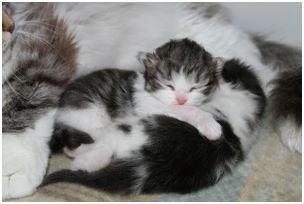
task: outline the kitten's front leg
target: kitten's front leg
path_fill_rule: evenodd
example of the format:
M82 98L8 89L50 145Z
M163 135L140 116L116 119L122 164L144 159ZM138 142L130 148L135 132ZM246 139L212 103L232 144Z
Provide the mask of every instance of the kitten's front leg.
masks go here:
M219 139L222 133L221 125L214 119L213 115L200 109L196 107L186 106L170 106L169 109L168 115L176 118L183 121L187 122L197 128L201 134L211 140L214 140Z

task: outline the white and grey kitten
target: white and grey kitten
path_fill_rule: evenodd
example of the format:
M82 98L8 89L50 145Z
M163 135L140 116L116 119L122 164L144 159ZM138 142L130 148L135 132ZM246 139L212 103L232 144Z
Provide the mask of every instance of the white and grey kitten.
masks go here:
M221 64L206 51L196 43L187 39L173 40L157 48L154 53L144 54L142 61L146 69L143 76L139 73L114 69L109 69L96 72L78 79L70 85L63 94L60 103L54 137L50 145L55 151L64 147L65 151L69 156L74 157L71 170L63 170L50 175L44 180L44 185L56 182L74 182L112 192L125 193L157 193L170 192L185 193L195 191L214 184L234 167L246 154L256 137L255 133L258 128L265 109L265 97L261 87L256 77L247 67L236 60L231 60Z

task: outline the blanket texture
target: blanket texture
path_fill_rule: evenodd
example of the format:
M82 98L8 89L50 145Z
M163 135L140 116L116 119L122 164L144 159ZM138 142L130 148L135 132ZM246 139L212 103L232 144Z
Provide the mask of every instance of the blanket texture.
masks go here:
M298 201L302 201L302 192L301 188L302 184L302 156L296 153L291 152L282 145L279 138L269 126L265 125L256 144L250 152L245 161L236 168L231 175L227 175L217 184L212 187L194 193L182 195L178 194L145 195L135 196L122 196L110 194L93 189L74 184L60 183L48 186L38 189L36 193L30 196L18 199L13 199L8 201L102 201L193 201L284 201L288 201L293 202ZM50 160L50 164L48 172L52 172L69 166L70 160L63 155L53 155Z

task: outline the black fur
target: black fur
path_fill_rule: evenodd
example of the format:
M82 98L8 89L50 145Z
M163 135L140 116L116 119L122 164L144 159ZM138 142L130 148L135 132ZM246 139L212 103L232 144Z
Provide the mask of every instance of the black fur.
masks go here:
M222 127L222 135L218 140L212 141L201 135L196 128L189 124L167 116L157 115L148 116L131 125L141 126L137 130L143 130L142 134L147 136L148 140L140 149L134 150L132 156L123 159L114 157L109 165L95 172L75 171L65 170L54 173L45 178L43 185L59 182L66 182L79 183L91 187L99 188L103 190L118 193L134 194L141 193L162 193L166 192L189 193L213 185L241 161L244 159L244 155L241 142L234 133L223 112L216 110L219 114L217 121ZM71 85L63 96L61 106L70 105L76 107L83 107L87 104L102 100L114 101L120 105L112 106L106 105L110 115L114 118L121 115L126 109L133 110L132 87L136 74L132 72L117 70L106 70L85 77L83 81L79 80L75 85ZM253 120L247 124L253 129L263 115L266 101L258 80L248 67L236 60L230 60L225 63L221 73L224 80L232 85L234 89L246 90L255 95L259 107ZM117 125L119 129L128 134L133 133L125 123ZM125 92L117 91L113 94L112 89L119 90L124 83L129 84L130 88ZM179 56L183 54L182 49L172 50ZM169 50L177 44L171 43L165 45ZM180 41L192 45L192 41ZM247 138L254 131L249 131ZM109 89L105 83L110 82ZM146 65L154 62L146 61ZM126 72L128 77L122 77ZM146 60L153 60L148 56ZM83 83L90 81L89 85ZM219 73L215 73L217 78ZM97 84L93 81L98 80ZM208 58L208 55L203 57Z
M276 80L273 81L275 88L271 92L270 96L272 117L276 120L282 119L286 119L288 118L294 120L296 125L301 128L302 122L302 71L301 67L291 71L287 71L280 73Z
M231 172L231 166L235 166L239 161L243 160L243 153L239 139L233 132L229 124L222 120L217 121L222 125L223 130L223 134L220 140L214 141L210 141L206 138L201 136L196 128L184 122L165 116L155 115L144 119L139 123L144 127L144 131L149 137L149 142L138 151L133 153L135 156L127 159L114 161L106 167L98 171L90 173L83 171L77 171L63 170L52 174L45 178L42 186L57 182L65 182L80 183L87 186L101 189L106 191L118 193L152 193L169 192L186 193L194 191L213 185L225 174ZM145 171L147 176L138 174L138 172L142 167Z
M146 68L144 76L146 80L146 90L152 92L158 89L162 88L158 81L163 78L164 79L171 80L173 72L179 73L182 68L185 76L189 77L193 77L197 83L201 81L208 81L207 85L202 92L206 95L208 95L215 89L218 84L217 77L217 61L212 57L210 53L194 41L187 38L180 40L172 40L157 48L154 54L149 53L142 60Z
M225 174L231 171L229 164L234 165L243 159L243 153L239 139L235 136L229 124L222 120L218 121L221 125L223 130L223 134L219 140L211 141L206 138L201 136L197 130L192 126L181 121L163 116L157 116L144 121L145 130L151 138L151 143L142 149L142 153L148 161L158 161L156 162L151 162L147 171L151 172L143 187L143 193L155 193L168 192L189 193L214 184ZM155 120L155 124L150 122L151 119Z
M74 183L78 183L95 188L102 189L106 191L123 193L127 194L131 193L131 188L134 184L138 178L135 174L135 169L138 164L133 161L126 160L124 161L114 161L104 168L98 171L90 173L85 171L80 170L76 171L66 170L62 170L49 175L42 183L40 186L43 186L60 181L62 181Z
M125 133L130 133L132 129L132 126L127 124L120 124L116 127L121 130Z
M226 62L225 63L222 72L222 76L225 81L235 85L234 89L243 89L248 91L257 96L258 106L257 113L258 119L261 119L265 111L266 103L266 97L262 88L261 87L260 83L255 74L251 71L249 66L247 66L239 61L240 60L233 59ZM255 123L255 121L253 122L248 121L250 126L250 123Z
M132 109L133 105L133 86L134 82L137 77L136 72L132 71L128 71L116 69L104 69L106 70L97 71L90 74L84 77L78 79L67 87L66 91L63 94L59 103L59 107L71 106L77 108L84 108L90 103L102 101L106 108L109 115L113 118L121 116L125 113L127 109Z
M89 144L94 143L94 141L89 134L71 127L62 124L56 123L54 129L53 135L49 143L52 152L56 153L57 152L61 152L63 148L65 146L71 149L74 149L78 147L82 144Z
M302 126L302 52L299 48L290 46L275 42L268 41L259 36L254 36L253 39L259 49L261 53L261 59L264 63L269 65L275 70L280 72L275 78L272 82L273 89L270 91L269 98L269 108L273 124L276 128L282 124L280 123L286 120L291 120L298 128Z

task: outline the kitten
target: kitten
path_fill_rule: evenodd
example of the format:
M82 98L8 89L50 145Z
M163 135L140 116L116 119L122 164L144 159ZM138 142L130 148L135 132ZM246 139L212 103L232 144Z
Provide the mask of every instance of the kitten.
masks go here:
M144 74L133 71L127 71L115 69L107 69L95 72L91 74L78 79L73 83L68 86L59 103L59 109L56 120L62 128L63 125L77 129L77 131L81 131L89 133L97 128L104 127L116 120L134 115L141 116L153 114L165 114L176 117L189 123L196 127L199 131L209 139L217 139L221 134L221 129L218 123L214 119L212 115L201 110L200 106L210 98L218 86L218 70L221 65L218 59L211 58L211 55L196 43L187 39L170 41L156 49L155 53L140 53L139 60L144 64L145 68ZM81 114L81 120L78 118Z
M167 192L188 193L215 184L222 176L230 171L244 156L251 146L256 137L255 132L258 128L265 108L265 96L256 77L247 67L236 60L231 60L224 63L219 63L206 51L196 43L187 39L173 40L156 49L154 53L145 54L141 59L145 65L144 80L140 79L140 74L133 71L113 70L103 70L78 79L67 88L62 97L57 119L57 128L51 146L58 150L57 144L64 146L67 154L74 158L71 169L56 172L46 177L43 185L61 181L78 183L112 192L132 194L145 193L162 193ZM215 119L221 130L220 137L211 139L193 126L197 120L208 128L212 123L213 115L204 116L209 113L201 110L205 109L215 114ZM173 114L178 114L179 119L162 114L168 107ZM221 75L221 83L217 82Z
M53 79L60 79L70 78L70 71L75 70L74 78L111 66L127 69L142 70L143 66L134 57L140 50L149 51L172 38L178 38L190 37L206 48L213 56L223 58L227 60L234 58L240 59L251 66L260 79L264 89L269 93L265 88L268 83L277 77L276 72L271 69L273 64L284 62L290 59L282 58L282 54L275 55L268 65L263 64L263 52L272 46L266 43L258 47L248 34L232 24L225 12L225 8L213 3L85 3L3 3L3 8L8 6L14 9L9 14L16 26L12 34L7 32L2 36L10 42L17 42L15 46L7 46L3 51L2 72L3 82L18 70L17 66L22 58L18 58L20 53L25 54L25 50L21 49L18 44L26 44L35 41L39 49L36 49L38 56L44 55L46 49L50 51L50 58L44 62L42 56L41 61L46 64L58 62L62 63L62 56L70 62L75 60L78 67L68 65L54 71L49 65L45 71L50 70L49 75L57 74ZM47 155L42 158L34 156L41 153L35 153L37 143L42 144L40 150L48 152L47 142L51 134L54 117L44 115L44 111L33 114L32 106L25 106L24 111L27 120L16 120L20 116L13 114L7 117L3 117L3 124L14 120L18 126L11 126L11 131L18 132L18 138L12 133L2 132L10 137L3 138L3 159L2 176L3 186L2 191L3 199L22 196L31 194L42 179L41 175L46 171ZM301 112L290 103L286 103L283 97L276 98L270 97L270 104L287 104L289 113L280 113L280 120L287 125L280 128L288 146L301 150L301 128L301 121L296 125L289 119ZM72 44L69 38L56 44L46 31L53 32L53 38L59 34L66 39L66 33L75 37ZM8 93L8 85L2 88L3 109L7 101L13 100L16 95ZM277 83L280 85L274 95L282 96L292 92L285 89L280 89L282 83ZM26 125L33 128L34 124L45 125L42 132L38 127L26 132ZM73 55L75 46L77 49L77 56L70 61L64 53L69 53ZM44 103L39 103L40 98L32 98L33 102L37 99L37 109L44 110ZM52 98L58 95L43 90L43 96ZM18 103L11 105L11 110L19 110ZM31 70L32 63L23 64L25 69ZM27 148L21 145L25 137L28 139ZM276 50L286 53L292 54L279 46ZM298 131L284 133L291 127ZM271 110L282 110L281 106L277 106ZM35 90L35 86L29 87L29 92ZM38 121L42 115L48 119ZM32 59L31 52L29 52L28 59ZM300 83L295 83L296 91ZM301 97L296 103L301 105ZM13 57L4 58L11 55L7 54L11 52ZM54 56L55 50L60 53ZM7 138L15 138L8 142ZM18 186L27 186L22 189ZM279 78L284 79L284 74ZM4 28L9 30L10 26ZM297 91L296 96L300 96ZM294 80L293 76L290 81ZM300 74L297 78L301 78Z

